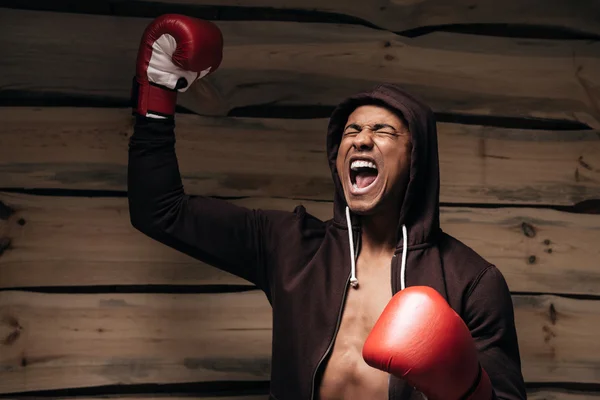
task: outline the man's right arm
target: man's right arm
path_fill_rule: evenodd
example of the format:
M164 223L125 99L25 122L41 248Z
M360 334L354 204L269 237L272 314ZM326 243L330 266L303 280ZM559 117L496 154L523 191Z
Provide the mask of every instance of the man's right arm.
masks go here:
M268 288L267 268L272 247L270 239L276 237L272 227L287 223L294 214L274 211L251 210L217 199L187 195L184 190L175 151L175 110L177 93L187 90L194 82L217 70L222 60L223 40L220 30L211 22L176 14L165 14L152 21L143 32L136 62L136 70L132 91L132 111L136 118L134 132L129 143L128 192L130 219L135 228L160 242L214 266L246 279L264 290Z
M175 124L173 119L152 119L138 115L129 145L128 188L129 209L131 222L136 229L162 243L207 263L241 277L264 289L268 286L266 274L266 265L264 239L270 236L268 218L271 212L249 209L235 205L223 200L199 196L191 196L185 193L175 152Z

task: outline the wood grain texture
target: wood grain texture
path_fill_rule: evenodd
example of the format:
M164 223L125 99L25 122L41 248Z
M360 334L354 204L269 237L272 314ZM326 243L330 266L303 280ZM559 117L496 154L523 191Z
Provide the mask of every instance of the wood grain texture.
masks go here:
M230 380L268 380L270 365L270 308L264 295L259 292L189 295L128 294L70 295L0 291L0 392L7 393L21 391L114 384L164 383ZM552 296L520 296L513 296L525 380L535 382L565 382L598 383L600 318L598 301L569 299Z
M188 396L175 395L168 393L161 396L158 392L155 396L144 396L138 395L134 396L130 395L122 395L98 396L95 397L91 396L77 396L77 400L104 400L108 399L113 400L194 400L198 399L205 400L268 400L268 395L244 395L222 396L204 396L196 394ZM48 400L66 400L73 397L55 396L49 395L51 396L43 396L43 399ZM4 396L1 398L8 400L19 400L30 397L16 395L12 396ZM568 397L567 400L587 400L587 397Z
M163 396L158 395L154 396L110 396L110 400L193 400L197 399L208 400L269 400L269 395L245 395L223 396L206 396L198 395L182 396L170 394ZM77 400L99 400L105 397L89 397L77 396ZM68 397L53 397L43 397L48 400L65 400L70 398ZM574 397L573 400L579 400L579 397ZM16 396L14 400L19 399ZM567 399L571 400L571 398Z
M550 1L530 0L523 1L511 0L499 3L493 0L481 0L469 1L463 0L453 1L451 5L441 0L377 0L368 2L357 0L331 0L326 2L314 0L287 0L283 1L265 0L220 0L216 2L212 0L161 0L157 3L172 5L182 4L187 5L257 7L311 11L318 11L346 15L361 19L382 28L395 32L399 32L432 26L460 24L511 24L541 26L563 28L578 32L584 32L600 34L600 9L597 2L587 0L574 3L567 0L554 0ZM139 3L144 3L148 0L135 0Z
M130 225L126 199L33 196L5 193L0 193L0 201L16 211L6 220L0 220L0 238L8 239L11 244L0 257L0 288L48 286L112 285L186 285L249 284L246 281L200 262L147 238ZM442 229L464 242L501 269L512 291L596 295L600 292L600 272L598 268L600 227L600 215L581 215L542 209L483 209L444 207L441 212ZM332 214L331 203L260 198L249 198L232 201L238 205L253 208L274 209L292 211L296 205L303 204L309 212L322 219L328 219Z
M441 201L451 203L538 204L572 205L587 199L600 199L600 131L550 131L522 130L444 123L438 123L441 178ZM219 196L246 196L300 198L318 200L333 200L333 186L325 152L327 119L301 120L203 117L180 114L177 118L177 154L186 189L189 193ZM0 107L3 128L0 134L0 188L44 188L108 190L126 190L127 147L132 128L131 116L128 109L44 108Z
M79 400L104 400L108 399L113 400L193 400L197 399L206 400L268 400L268 395L263 395L257 394L253 395L243 394L229 393L225 396L216 394L204 395L200 393L195 393L187 395L179 393L162 392L158 392L154 394L121 394L99 395L95 396L91 395L82 396L78 395L75 397ZM43 399L48 400L65 400L72 399L72 396L67 396L48 394L42 396L34 397L39 400ZM27 398L32 399L31 395L22 396L16 394L12 396L8 395L2 395L2 399L13 400L21 400ZM573 400L580 400L579 396ZM224 382L223 386L228 385Z
M108 399L113 400L194 400L198 399L205 400L268 400L268 395L238 395L234 394L231 396L219 396L195 394L187 396L186 395L166 393L157 393L154 395L146 395L112 394L108 396L103 395L93 396L77 396L77 400L104 400ZM67 400L73 398L68 396L45 395L42 397L36 397L37 399L54 400ZM27 398L32 398L29 396L24 396L17 394L12 396L3 394L2 398L8 400L21 400ZM573 397L573 400L583 400L588 398L580 397Z
M171 383L226 380L268 380L270 366L270 309L266 298L260 293L185 295L48 295L20 292L0 292L0 309L2 325L0 361L0 392L9 392L116 384Z
M528 390L527 397L530 400L596 400L600 398L600 392L582 392L562 390L557 389L551 390L544 389L542 390Z
M596 128L600 128L600 43L589 41L565 41L522 39L439 33L411 39L363 26L282 22L243 22L219 21L226 43L223 62L219 70L180 96L180 104L198 113L206 115L224 115L235 108L261 105L334 105L351 93L369 88L382 81L397 82L427 101L436 112L551 118L582 122ZM0 45L11 57L0 60L0 85L5 89L4 96L24 91L34 95L80 96L122 101L128 100L137 49L141 35L150 19L14 10L2 10L0 25L11 35L0 35Z
M190 396L181 396L168 394L164 396L155 395L157 396L110 396L110 400L184 400L192 400L196 399L209 400L268 400L269 396L267 395L250 395L228 396L200 396L196 395ZM100 400L102 397L85 397L77 396L77 400ZM70 397L45 397L45 399L52 400L67 399ZM579 397L573 399L579 400Z

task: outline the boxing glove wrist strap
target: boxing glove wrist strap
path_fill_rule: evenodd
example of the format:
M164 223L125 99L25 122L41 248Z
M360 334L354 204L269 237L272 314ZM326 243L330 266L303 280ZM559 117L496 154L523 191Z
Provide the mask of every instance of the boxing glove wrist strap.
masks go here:
M491 400L493 397L493 392L489 378L481 365L479 365L478 374L476 378L471 386L467 392L462 396L460 400Z
M144 116L157 116L169 118L175 114L175 110L177 98L177 90L174 90L148 82L141 84L135 76L133 81L131 97L133 112Z

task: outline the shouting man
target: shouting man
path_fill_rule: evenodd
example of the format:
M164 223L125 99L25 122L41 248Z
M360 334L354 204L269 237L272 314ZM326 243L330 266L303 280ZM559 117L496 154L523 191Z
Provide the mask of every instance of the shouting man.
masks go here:
M384 84L345 99L332 113L327 134L327 153L335 189L332 218L324 222L309 214L301 205L290 211L247 209L219 199L188 195L184 191L175 152L174 114L177 92L186 90L193 82L215 71L221 63L223 42L220 31L211 23L179 15L165 15L155 20L144 32L139 51L133 91L135 128L130 140L128 186L131 222L138 230L162 243L253 283L265 293L273 308L272 354L270 398L282 400L343 399L396 400L426 397L430 400L459 400L522 399L526 398L510 292L500 271L462 243L441 230L439 220L439 173L436 123L431 109L396 85Z

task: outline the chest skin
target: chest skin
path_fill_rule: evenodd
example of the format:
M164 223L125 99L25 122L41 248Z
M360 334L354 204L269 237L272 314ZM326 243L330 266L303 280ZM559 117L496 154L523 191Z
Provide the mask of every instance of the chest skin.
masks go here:
M350 400L355 399L388 400L388 374L368 366L362 358L362 347L368 335L384 308L392 297L391 278L391 255L377 258L359 255L356 266L359 288L348 288L340 325L330 356L325 368L319 389L319 400Z

